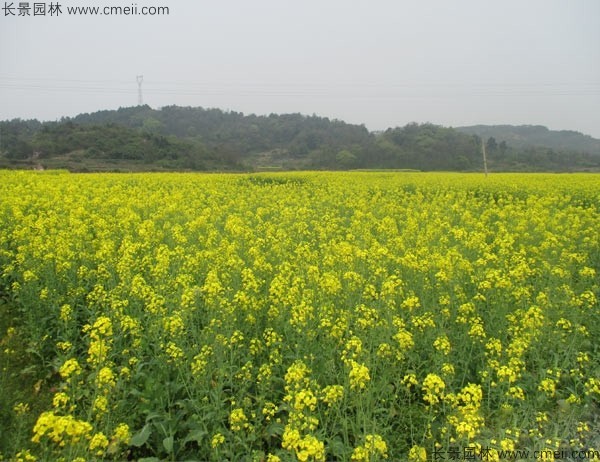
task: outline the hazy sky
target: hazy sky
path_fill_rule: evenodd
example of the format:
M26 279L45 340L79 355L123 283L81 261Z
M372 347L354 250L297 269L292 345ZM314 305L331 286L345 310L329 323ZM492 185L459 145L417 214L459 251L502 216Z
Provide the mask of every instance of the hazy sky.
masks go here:
M0 119L35 118L45 120L138 104L136 75L143 75L143 101L155 108L170 105L213 107L258 114L300 112L361 123L374 130L415 122L431 122L448 126L483 124L541 124L553 129L574 129L600 138L600 0L318 0L156 0L118 1L58 0L62 14L30 17L18 16L19 0L13 1L15 17L0 9ZM168 16L68 14L67 8L79 6L121 7L169 7Z

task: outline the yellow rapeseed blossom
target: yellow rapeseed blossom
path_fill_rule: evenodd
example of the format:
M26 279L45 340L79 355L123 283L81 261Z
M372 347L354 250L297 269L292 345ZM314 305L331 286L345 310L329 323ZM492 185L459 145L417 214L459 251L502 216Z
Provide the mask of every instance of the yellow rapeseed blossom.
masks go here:
M124 423L119 423L114 431L112 439L120 443L124 444L128 444L130 440L131 436L130 429L128 425Z
M13 411L17 416L21 416L29 412L30 410L30 406L28 403L24 403L20 402L13 406Z
M585 393L588 395L596 395L600 396L600 379L594 378L595 377L590 377L585 383Z
M60 374L63 379L68 380L73 376L79 375L82 371L81 367L78 362L76 358L71 358L66 360L60 368L59 371Z
M61 306L60 310L60 314L59 316L61 320L62 321L66 323L70 321L72 317L72 309L71 305L67 304L65 304Z
M39 443L45 435L52 441L60 446L64 446L68 443L75 443L89 436L92 430L92 425L88 422L76 419L72 415L62 416L58 416L52 411L48 411L41 414L38 418L33 430L34 435L31 440L35 443Z
M66 393L62 392L57 392L53 397L52 404L53 402L53 407L57 408L66 407L70 399L69 397Z
M426 462L427 460L427 453L425 448L421 446L415 445L414 444L409 451L408 456L408 460L411 462Z
M584 420L600 396L596 352L598 296L599 206L600 190L597 175L469 174L398 172L256 172L244 174L104 174L74 175L63 172L0 172L0 281L17 317L0 342L0 350L8 357L2 373L16 375L31 351L41 353L59 372L28 387L32 405L11 403L13 415L37 418L32 428L21 418L16 436L30 434L33 448L0 455L11 460L120 460L132 456L130 441L151 449L157 458L195 458L197 448L212 450L212 459L317 460L341 458L370 461L388 458L427 460L449 445L473 449L473 456L499 462L499 450L590 447L594 427ZM189 441L161 437L156 411L216 418L173 420L169 433ZM363 434L377 428L388 431L386 418L411 438ZM384 151L397 142L391 132L375 137ZM518 409L519 429L510 425ZM135 437L125 422L136 423Z
M411 373L407 374L403 377L402 382L406 387L410 388L418 385L418 380L415 374Z
M217 448L225 442L225 438L223 434L219 433L215 433L217 434L214 434L211 440L211 446L213 449Z
M435 349L441 352L447 356L450 352L451 348L451 344L447 336L443 335L435 339L433 345Z
M387 450L388 452L387 444L380 435L374 434L367 434L364 439L364 444L356 447L352 453L351 460L359 462L368 462L372 460L383 459L388 458Z
M236 408L231 411L229 416L229 420L230 426L232 430L238 432L244 429L249 429L251 426L248 421L248 419L244 412L243 408Z
M31 454L29 450L24 450L18 452L15 457L15 462L35 462L38 460L35 456Z
M430 373L424 378L422 385L422 389L424 393L423 400L430 405L438 404L444 395L445 383L442 378L435 374Z
M100 415L107 412L108 406L108 401L106 397L107 396L101 395L95 398L93 405L93 409L96 413L96 414Z
M350 361L350 366L351 368L349 373L350 387L353 390L360 390L365 389L366 385L371 379L369 372L369 368L363 364L358 363L355 361Z
M184 358L185 354L181 347L179 347L174 341L170 341L165 344L161 344L161 346L164 350L168 358L168 362L179 362Z
M263 407L262 412L263 416L264 416L266 421L268 422L272 420L274 418L277 411L277 407L274 403L270 402L267 402Z
M321 391L321 400L329 406L331 406L338 402L343 398L344 394L344 387L341 385L331 385L324 387Z
M302 436L300 432L297 430L286 427L283 434L282 441L282 446L283 448L294 452L298 460L302 462L311 461L321 462L325 460L325 450L324 443L312 435Z
M88 351L88 355L87 362L95 366L102 365L107 361L110 350L110 341L100 338L92 341L89 346Z
M201 375L205 370L213 353L213 348L205 344L201 349L200 353L194 356L193 360L191 364L191 370L194 375L197 376Z
M549 378L544 378L540 383L538 387L538 390L542 391L548 395L550 397L551 397L555 396L556 390L556 383L553 379Z
M110 367L106 367L101 368L96 377L96 383L98 388L103 390L106 392L108 391L116 385L116 379L114 374Z
M316 407L317 403L317 399L311 390L305 389L306 390L301 390L295 393L294 398L292 403L294 411L303 411L304 409L308 409L314 411Z
M99 433L94 434L91 439L89 443L89 448L92 453L99 457L104 455L106 449L108 448L109 442L106 436L101 432L97 432Z

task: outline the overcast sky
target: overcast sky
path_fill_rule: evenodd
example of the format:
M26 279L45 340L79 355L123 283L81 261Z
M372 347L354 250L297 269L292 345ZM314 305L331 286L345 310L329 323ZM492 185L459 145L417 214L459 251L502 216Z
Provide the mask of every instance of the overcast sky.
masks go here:
M137 75L143 75L143 102L155 108L173 104L218 108L258 114L302 112L363 124L374 131L417 121L452 126L479 124L542 124L550 128L576 130L600 138L600 0L262 0L156 0L118 1L59 0L61 15L19 17L18 1L13 1L15 17L7 9L0 9L0 119L27 118L50 120L85 112L137 105L138 97ZM135 6L140 13L143 7L168 6L169 15L96 15L68 14L67 8L79 6Z

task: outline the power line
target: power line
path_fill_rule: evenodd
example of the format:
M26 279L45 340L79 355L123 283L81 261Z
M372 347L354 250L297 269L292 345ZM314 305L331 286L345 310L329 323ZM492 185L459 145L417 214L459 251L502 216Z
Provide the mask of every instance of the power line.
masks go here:
M600 95L600 82L573 82L503 83L488 82L484 83L418 82L382 83L375 82L305 83L294 82L276 83L263 82L161 81L152 81L144 90L152 95L209 97L213 96L310 98L339 99L381 99L400 100L423 99L447 99L467 97L551 97L558 96L586 97ZM20 79L0 75L0 89L21 90L40 93L47 92L65 92L83 94L122 94L131 92L131 84L122 81L37 78ZM143 76L139 75L135 77L138 85L138 105L143 104L142 84Z

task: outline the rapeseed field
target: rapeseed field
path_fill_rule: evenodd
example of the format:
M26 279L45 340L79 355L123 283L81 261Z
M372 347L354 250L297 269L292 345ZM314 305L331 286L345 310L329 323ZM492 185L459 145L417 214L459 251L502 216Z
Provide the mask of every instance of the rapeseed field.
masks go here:
M237 461L358 461L501 460L508 457L553 460L561 451L599 458L600 440L600 179L598 175L496 174L487 177L473 174L384 172L245 174L91 174L0 172L0 295L9 324L0 332L4 373L10 374L20 356L24 389L7 394L23 398L7 403L2 418L5 434L1 458L20 461L156 460ZM35 383L26 383L35 369Z

